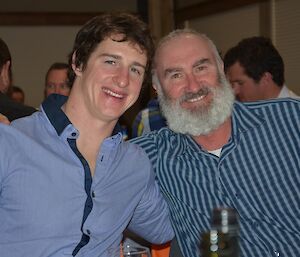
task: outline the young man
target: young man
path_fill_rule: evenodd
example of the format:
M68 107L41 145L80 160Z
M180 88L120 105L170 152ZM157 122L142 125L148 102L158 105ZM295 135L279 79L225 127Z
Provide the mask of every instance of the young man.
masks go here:
M165 37L159 44L154 59L154 83L157 90L162 111L168 122L168 128L131 140L146 151L153 164L162 191L168 203L175 234L184 257L200 257L199 249L201 234L209 230L212 209L219 206L228 206L236 209L240 217L240 257L248 257L266 256L270 257L281 256L299 257L300 227L300 210L299 206L300 184L299 164L300 160L300 115L300 101L292 99L276 100L265 102L258 102L246 105L239 102L234 102L234 96L230 85L226 80L223 70L223 63L214 44L205 36L191 30L178 30Z
M0 125L0 215L1 219L0 230L0 242L1 256L17 257L22 256L85 256L112 257L111 250L119 246L122 237L122 233L126 227L153 243L161 243L172 239L173 233L168 216L167 206L162 197L158 186L155 181L149 160L143 151L131 143L123 142L121 133L110 137L118 118L137 100L144 80L149 72L153 45L147 26L134 16L127 14L108 14L91 19L78 33L69 60L70 65L69 80L73 85L69 98L59 95L51 95L43 103L40 111L29 117L15 121L11 126Z
M290 91L284 83L285 82L284 75L284 63L282 57L272 43L270 39L263 37L249 37L251 38L246 38L241 41L235 46L228 50L224 57L224 67L226 75L232 86L237 99L243 102L265 100L274 98L293 97L297 97L291 90Z

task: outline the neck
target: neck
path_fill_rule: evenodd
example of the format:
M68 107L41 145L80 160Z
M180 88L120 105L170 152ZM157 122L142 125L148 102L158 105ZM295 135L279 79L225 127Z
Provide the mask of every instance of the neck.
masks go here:
M272 83L271 82L265 90L264 89L264 94L263 99L270 99L277 98L279 95L282 89L283 88L279 86L273 82Z
M105 138L111 136L113 129L117 121L107 122L108 121L103 121L92 116L86 109L82 98L75 95L70 94L70 95L66 103L62 108L65 113L69 119L79 132L79 137L76 141L77 147L80 152L88 162L92 175L94 175L96 164L96 160L102 143Z
M229 141L231 133L232 128L231 123L231 118L229 118L215 130L205 135L194 136L193 139L204 149L208 151L212 151L221 148Z

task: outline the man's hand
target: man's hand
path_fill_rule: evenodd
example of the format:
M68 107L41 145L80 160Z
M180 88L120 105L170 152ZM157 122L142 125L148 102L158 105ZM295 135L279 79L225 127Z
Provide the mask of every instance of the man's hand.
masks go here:
M6 116L5 116L0 113L0 123L3 123L9 125L10 123L10 122Z

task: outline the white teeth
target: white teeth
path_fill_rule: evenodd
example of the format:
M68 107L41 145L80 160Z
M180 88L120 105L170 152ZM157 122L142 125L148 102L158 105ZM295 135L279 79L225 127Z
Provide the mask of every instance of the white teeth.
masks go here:
M202 100L205 96L206 95L202 95L196 98L188 99L187 102L194 102Z
M108 94L115 97L119 98L123 98L123 95L118 94L106 88L104 88L103 91Z

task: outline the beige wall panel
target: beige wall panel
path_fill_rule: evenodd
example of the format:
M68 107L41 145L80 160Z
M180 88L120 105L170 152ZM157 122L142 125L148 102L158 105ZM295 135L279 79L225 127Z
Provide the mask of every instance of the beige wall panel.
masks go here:
M230 47L234 45L243 38L256 35L259 35L259 4L253 4L255 5L248 6L230 11L197 19L191 20L188 23L190 27L195 29L208 35L216 44L219 50L224 54Z
M273 2L275 3L274 7L273 19L275 22L273 30L273 39L276 45L284 60L285 64L285 70L286 83L291 90L300 95L300 82L299 78L300 66L300 0L278 0Z
M43 99L43 94L44 78L47 70L52 63L57 61L66 62L67 60L67 56L72 48L74 39L79 27L60 26L56 27L42 27L38 26L28 27L17 27L13 26L5 27L1 26L0 29L0 37L4 39L8 45L12 54L13 68L14 84L20 86L25 91L26 99L26 103L35 107L38 107Z

